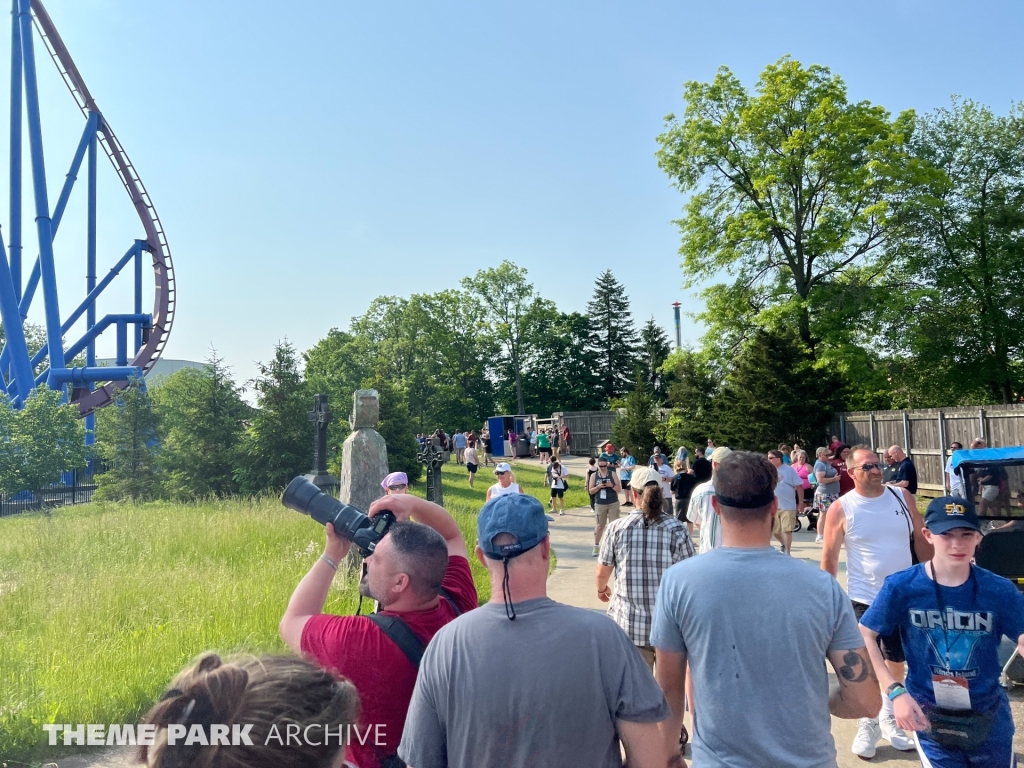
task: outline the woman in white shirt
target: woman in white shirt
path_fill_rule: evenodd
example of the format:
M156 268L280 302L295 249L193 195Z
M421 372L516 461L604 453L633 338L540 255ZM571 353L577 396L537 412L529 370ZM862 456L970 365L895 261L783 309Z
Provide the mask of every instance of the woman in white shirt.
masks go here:
M512 493L521 493L523 492L518 483L514 481L514 477L510 465L505 462L501 462L493 469L498 482L487 489L486 498L486 502L496 497Z
M674 477L674 470L667 464L665 455L659 452L655 456L656 460L655 467L661 479L662 492L664 511L665 514L671 514L671 502L672 496L671 487L671 483Z
M564 493L566 488L565 479L568 475L568 469L557 460L553 460L548 467L546 473L546 481L551 490L550 493L550 509L552 513L555 511L556 499L560 507L559 515L565 515Z

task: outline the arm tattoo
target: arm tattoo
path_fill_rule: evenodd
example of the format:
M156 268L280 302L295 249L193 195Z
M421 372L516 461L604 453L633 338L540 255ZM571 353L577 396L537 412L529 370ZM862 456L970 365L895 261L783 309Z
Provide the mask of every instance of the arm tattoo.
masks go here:
M846 680L850 682L861 682L868 678L870 671L869 664L855 651L847 651L843 657L843 664L839 670L839 674Z

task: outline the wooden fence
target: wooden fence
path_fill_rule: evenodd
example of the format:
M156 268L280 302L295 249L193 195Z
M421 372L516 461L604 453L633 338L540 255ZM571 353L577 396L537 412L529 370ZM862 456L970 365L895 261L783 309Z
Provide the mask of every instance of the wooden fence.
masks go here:
M900 445L913 460L918 473L920 489L931 495L939 495L945 486L943 476L951 442L960 442L965 449L976 436L985 439L990 447L1024 446L1024 404L973 408L923 409L896 411L868 411L837 414L830 430L848 445L865 444L873 446L879 453L893 445ZM1017 489L1024 487L1024 468L1009 468L1010 486Z
M612 425L618 414L613 411L584 411L580 412L558 412L552 414L552 418L558 429L567 424L572 434L571 447L571 454L586 456L590 455L595 446L610 438Z
M614 421L624 409L613 411L557 412L552 414L550 422L560 430L563 424L568 424L572 434L572 442L571 453L575 455L597 455L596 446L610 438ZM656 408L655 415L659 421L666 421L672 413L670 408Z

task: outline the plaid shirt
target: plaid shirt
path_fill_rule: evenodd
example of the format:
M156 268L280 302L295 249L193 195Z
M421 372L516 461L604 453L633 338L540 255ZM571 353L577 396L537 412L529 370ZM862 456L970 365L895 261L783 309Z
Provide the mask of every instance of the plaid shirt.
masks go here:
M664 572L675 563L694 555L694 547L685 525L673 517L665 516L652 526L644 523L642 512L638 508L625 517L617 519L607 526L600 545L599 562L606 566L614 567L614 587L607 613L629 636L636 646L649 646L656 597Z

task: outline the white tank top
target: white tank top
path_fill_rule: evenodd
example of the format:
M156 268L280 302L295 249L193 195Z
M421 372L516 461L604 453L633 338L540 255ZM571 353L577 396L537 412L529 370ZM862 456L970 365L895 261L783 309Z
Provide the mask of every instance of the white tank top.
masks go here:
M911 525L896 496L887 488L880 497L866 497L853 490L839 498L846 520L845 540L847 555L848 594L851 600L870 605L879 592L886 577L894 573L911 567L912 563L909 545Z
M490 496L491 499L510 494L517 494L521 492L518 483L513 482L507 488L503 488L499 483L492 485L490 491L491 491Z

